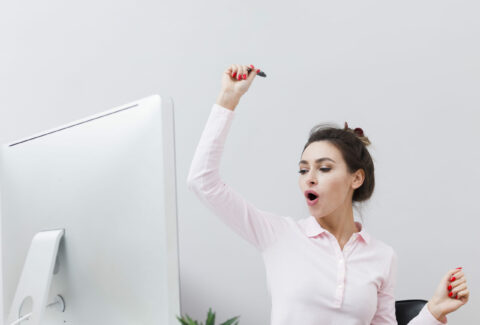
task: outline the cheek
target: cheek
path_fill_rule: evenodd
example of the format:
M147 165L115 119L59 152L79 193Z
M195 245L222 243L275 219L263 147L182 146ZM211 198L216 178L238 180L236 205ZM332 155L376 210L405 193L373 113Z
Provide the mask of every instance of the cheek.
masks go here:
M333 197L338 197L342 196L345 191L345 181L343 178L339 177L328 177L330 178L325 178L323 184L322 188L324 188L326 196Z

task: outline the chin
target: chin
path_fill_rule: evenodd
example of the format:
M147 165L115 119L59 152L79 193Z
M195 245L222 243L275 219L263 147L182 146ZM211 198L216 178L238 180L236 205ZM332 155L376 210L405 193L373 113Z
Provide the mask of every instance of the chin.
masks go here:
M308 206L309 210L309 211L313 213L314 212L317 214L323 210L319 207L314 207Z

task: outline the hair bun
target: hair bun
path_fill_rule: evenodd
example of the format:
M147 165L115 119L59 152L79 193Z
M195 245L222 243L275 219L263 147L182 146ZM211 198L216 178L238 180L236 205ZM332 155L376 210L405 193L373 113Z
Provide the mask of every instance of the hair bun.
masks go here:
M352 129L348 127L348 124L345 120L344 129L345 130L354 134L360 139L365 146L367 146L371 144L371 143L368 138L364 134L363 129L358 127L354 129Z

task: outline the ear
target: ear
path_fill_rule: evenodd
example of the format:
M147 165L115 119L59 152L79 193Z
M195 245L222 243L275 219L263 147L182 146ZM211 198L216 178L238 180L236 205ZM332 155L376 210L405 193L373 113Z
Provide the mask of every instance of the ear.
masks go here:
M363 184L365 177L365 173L363 169L359 169L354 173L353 177L353 181L352 184L353 189L357 189L358 188Z

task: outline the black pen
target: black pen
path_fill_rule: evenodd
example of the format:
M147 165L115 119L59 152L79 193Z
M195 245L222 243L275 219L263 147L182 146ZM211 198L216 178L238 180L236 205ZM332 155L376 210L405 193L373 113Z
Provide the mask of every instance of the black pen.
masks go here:
M266 74L262 71L260 71L257 75L262 77L266 77ZM248 72L250 73L252 69L253 68L248 68Z

